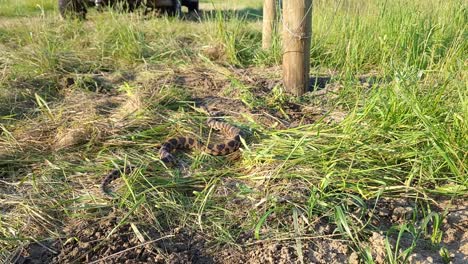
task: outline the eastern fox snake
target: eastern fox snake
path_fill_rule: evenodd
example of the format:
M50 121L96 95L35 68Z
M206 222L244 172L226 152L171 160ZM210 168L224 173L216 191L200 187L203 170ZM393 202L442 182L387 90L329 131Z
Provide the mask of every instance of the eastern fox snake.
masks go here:
M167 164L176 164L176 159L172 153L176 150L183 149L198 149L208 154L216 156L226 155L234 152L238 150L240 146L240 129L227 123L216 119L210 116L207 121L207 125L211 128L220 131L226 138L223 143L216 144L208 143L210 144L205 144L195 138L188 136L175 137L169 139L162 144L159 150L159 156L161 161ZM132 165L128 165L123 168L115 169L110 172L102 181L100 186L103 193L110 196L108 185L114 180L120 177L122 173L129 174L136 168Z

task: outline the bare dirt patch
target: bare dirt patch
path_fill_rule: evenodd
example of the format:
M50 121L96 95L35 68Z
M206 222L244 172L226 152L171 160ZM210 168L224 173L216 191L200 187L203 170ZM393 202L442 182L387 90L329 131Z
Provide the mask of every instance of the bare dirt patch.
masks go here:
M120 219L114 216L109 216L95 221L91 220L85 221L71 222L64 230L63 238L54 242L50 251L42 250L38 243L33 243L21 250L15 258L15 263L130 263L209 263L201 253L202 245L198 244L204 242L199 238L195 237L190 233L183 230L173 230L164 234L140 225L120 223Z
M105 221L95 222L88 221L79 223L65 229L66 234L63 239L47 244L33 243L19 250L12 262L20 264L29 263L148 263L238 263L242 262L253 263L297 263L299 259L295 245L289 241L264 241L247 246L237 247L226 245L219 246L209 245L202 234L180 229L173 230L164 234L139 227L139 231L144 232L146 239L142 240L135 232L131 225L127 224L117 227L118 223L112 218ZM304 245L302 258L309 263L342 263L350 252L347 246L339 242L325 239L321 239Z
M442 239L440 244L436 246L430 243L430 239L426 237L425 241L419 241L416 249L409 259L411 263L441 263L445 261L450 261L450 263L458 264L467 263L468 261L468 204L465 198L460 200L448 201L441 201L439 205L439 210L445 212L445 216L442 222L441 228L442 234ZM403 246L410 246L407 241L403 240ZM435 228L432 224L429 229L433 230Z
M454 263L466 263L468 260L468 204L465 199L451 200L447 200L442 198L433 206L431 206L431 210L438 213L441 217L442 223L437 223L436 219L424 214L423 211L428 209L418 207L414 202L410 202L406 199L384 199L375 204L369 203L373 217L371 222L380 230L388 230L393 227L403 224L416 217L417 221L415 227L421 229L422 233L416 238L407 233L399 239L396 232L392 232L388 234L389 241L393 249L398 239L399 241L399 247L398 252L411 247L413 242L416 242L416 247L410 255L408 259L410 263L443 263L447 262ZM377 257L377 263L384 263L385 249L385 238L384 233L376 233L375 231L369 241L369 245L372 245L373 251ZM440 240L431 241L437 233L441 235Z
M260 70L255 68L243 69L230 68L228 69L215 67L212 69L196 68L174 70L166 69L154 69L142 73L136 79L139 84L149 90L160 90L164 87L180 87L188 93L188 97L196 103L208 106L214 110L222 112L226 115L241 119L246 114L256 122L266 127L273 127L277 129L283 129L311 124L323 119L327 123L339 123L345 118L346 112L340 109L330 108L329 103L330 98L334 98L341 86L331 83L329 77L326 82L320 78L317 86L321 92L310 93L304 98L315 98L313 102L309 100L303 102L291 100L281 93L278 98L274 98L272 91L276 88L281 86L280 69L276 67Z
M76 262L97 263L267 263L298 263L302 260L307 263L359 263L359 257L352 249L352 244L348 241L333 237L334 228L325 221L318 221L313 228L321 234L313 238L300 238L300 245L295 238L277 240L273 239L261 241L253 239L253 234L248 232L240 235L238 246L210 243L201 232L177 228L161 232L152 227L139 224L121 223L119 218L112 215L94 220L71 222L64 228L64 234L60 240L32 243L17 250L13 263L72 263ZM443 236L442 247L448 248L450 263L466 263L467 257L468 217L467 208L462 199L452 203L443 226ZM438 248L427 248L427 239L422 238L417 241L417 246L409 258L410 263L444 263ZM386 263L385 234L373 231L363 245L370 246L375 263ZM402 200L387 200L380 203L376 212L386 223L396 224L401 216L399 210ZM406 238L402 238L400 248L405 249L411 246ZM389 236L392 248L395 244L394 236ZM230 189L234 183L230 182Z

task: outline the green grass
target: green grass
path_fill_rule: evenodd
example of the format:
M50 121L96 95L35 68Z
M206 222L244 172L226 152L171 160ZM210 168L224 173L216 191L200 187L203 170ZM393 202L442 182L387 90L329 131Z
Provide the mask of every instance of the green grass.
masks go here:
M10 18L17 17L26 17L34 15L43 15L48 12L55 11L58 9L56 5L58 1L50 0L38 0L34 1L26 0L0 0L0 7L1 5L0 13L0 17L6 17Z
M0 221L0 257L5 257L16 247L26 242L61 236L62 220L98 218L115 208L131 221L150 223L160 230L182 226L204 231L211 242L233 244L242 232L253 230L255 239L287 239L299 234L305 237L317 235L311 227L315 220L323 218L337 228L336 232L364 262L372 262L371 248L362 244L377 227L370 225L366 213L356 214L357 209L371 211L366 204L376 199L404 197L423 206L438 198L467 198L468 101L466 68L468 49L466 26L468 7L464 1L343 1L314 1L313 34L311 60L313 76L333 75L334 85L341 87L334 96L326 99L310 95L295 99L285 95L280 85L266 96L259 96L257 87L237 73L239 68L255 69L257 78L277 78L278 71L271 67L281 63L280 38L270 51L261 50L261 22L255 18L262 1L203 2L202 8L219 10L208 14L199 22L183 21L168 17L145 19L140 13L90 12L88 21L60 20L54 1L18 1L0 0ZM200 71L228 84L221 94L242 100L250 110L271 108L288 120L287 105L293 103L327 109L315 123L284 129L262 124L249 113L230 119L247 133L240 160L235 161L207 156L197 151L180 155L189 165L189 172L165 168L158 158L155 146L170 136L187 133L199 136L208 131L202 126L205 116L191 110L194 96L189 88L196 86L197 79L182 83L175 81L181 74L201 78ZM427 238L439 245L437 228L431 231L418 223L419 219L436 224L442 213L415 208L416 216L388 230L388 237L411 235L414 239ZM140 168L126 177L115 201L109 201L99 196L97 189L100 179L116 164L123 166L125 159ZM404 261L414 248L399 253L397 243L387 247L387 261L392 264ZM369 87L360 83L361 76L375 76L375 83ZM327 122L327 117L340 112L346 117L340 122ZM238 186L226 195L220 193L229 180ZM63 88L65 76L78 80L72 88ZM100 88L110 89L112 96L95 93ZM93 75L101 73L111 81L104 83ZM72 144L60 143L66 136L71 137ZM235 199L243 201L243 206L232 204ZM105 103L118 105L109 111ZM215 56L206 50L215 49ZM227 6L230 11L218 11Z

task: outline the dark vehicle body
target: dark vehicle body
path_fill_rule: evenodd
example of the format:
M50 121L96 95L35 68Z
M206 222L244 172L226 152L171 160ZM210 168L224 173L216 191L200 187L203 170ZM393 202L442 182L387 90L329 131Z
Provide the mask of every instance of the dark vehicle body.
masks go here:
M58 0L59 10L62 17L68 17L70 16L82 18L86 18L87 8L94 6L101 10L105 7L117 7L130 12L140 7L144 7L148 10L157 9L164 11L171 15L180 14L182 6L186 6L190 12L196 12L199 8L199 0Z

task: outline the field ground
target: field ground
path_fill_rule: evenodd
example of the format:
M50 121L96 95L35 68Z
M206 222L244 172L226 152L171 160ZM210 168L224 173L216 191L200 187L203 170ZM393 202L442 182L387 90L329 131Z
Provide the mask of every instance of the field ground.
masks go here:
M0 259L7 263L408 263L468 263L467 148L468 144L467 35L468 6L463 0L314 1L313 35L311 61L312 91L297 99L284 93L281 83L281 50L278 36L271 50L261 51L261 1L203 1L201 17L191 16L181 20L164 16L146 17L139 13L103 12L90 11L87 21L60 20L54 1L0 0ZM226 121L242 129L241 150L225 157L209 156L197 150L177 153L180 166L166 167L159 159L156 148L166 139L175 135L189 135L205 139L211 134L205 123L207 117L193 106L204 106L223 113ZM113 182L114 199L104 196L98 188L102 178L111 170L126 164L137 166L135 171Z

